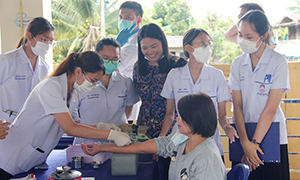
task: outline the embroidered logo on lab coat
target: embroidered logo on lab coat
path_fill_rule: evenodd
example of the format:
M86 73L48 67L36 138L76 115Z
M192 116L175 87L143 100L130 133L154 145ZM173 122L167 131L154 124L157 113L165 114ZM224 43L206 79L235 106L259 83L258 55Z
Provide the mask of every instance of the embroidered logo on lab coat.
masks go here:
M118 95L120 107L122 108L125 107L126 103L127 95Z
M26 78L26 76L24 75L16 75L15 78L15 80L25 80Z
M262 82L259 86L257 95L262 96L268 96L268 92L267 92L265 84L262 84Z
M264 93L266 92L265 87L264 83L263 85L262 83L259 87L259 93L263 94Z
M185 180L189 178L188 177L187 168L185 168L181 170L180 175L181 180Z
M266 74L264 78L264 83L271 83L271 74Z

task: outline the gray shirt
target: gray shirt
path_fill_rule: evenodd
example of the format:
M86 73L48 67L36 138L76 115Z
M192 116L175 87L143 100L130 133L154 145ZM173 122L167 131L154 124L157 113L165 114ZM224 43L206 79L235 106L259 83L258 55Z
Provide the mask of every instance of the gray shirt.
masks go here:
M182 179L191 180L226 180L226 170L219 151L217 146L212 138L208 138L196 147L192 151L187 154L184 154L184 150L186 146L186 141L176 147L171 140L172 135L165 137L159 137L155 139L157 147L157 153L155 154L165 157L171 157L171 160L169 172L169 180L178 180Z

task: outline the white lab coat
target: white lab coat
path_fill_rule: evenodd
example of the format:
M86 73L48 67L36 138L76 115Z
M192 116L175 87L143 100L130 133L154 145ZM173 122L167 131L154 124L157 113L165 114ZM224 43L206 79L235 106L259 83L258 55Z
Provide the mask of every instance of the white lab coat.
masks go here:
M78 99L79 103L78 108L82 124L95 124L100 122L107 123L113 123L118 126L122 124L127 123L127 118L125 112L125 107L133 105L139 101L139 98L134 86L133 82L131 78L118 72L114 71L111 76L109 82L107 90L104 85L100 84L87 93L78 93ZM79 138L75 138L74 143L76 144L81 143L85 141L99 141L97 140Z
M133 71L133 67L136 62L137 62L138 56L138 48L137 39L138 33L135 33L135 34L131 36L126 44L125 43L121 49L121 61L118 68L120 73L124 74L129 77L132 78Z
M190 94L202 92L210 96L215 106L217 112L218 114L218 103L232 99L224 75L222 71L211 66L204 64L200 75L196 83L194 84L189 70L188 63L184 67L176 68L171 70L168 75L161 93L162 96L168 99L175 99L176 108L178 112L178 101L184 96ZM213 137L220 151L221 155L223 155L223 150L220 133L217 126L215 133ZM178 129L177 125L175 125L172 132L176 132Z
M40 80L47 76L49 67L47 63L39 56L38 57L34 72L31 66L30 62L22 46L20 48L16 49L5 54L0 55L0 118L4 118L11 122L16 118L16 114L11 116L3 111L10 110L17 112L21 109L24 103L30 92L36 85Z
M287 93L290 89L289 76L288 65L287 61L284 56L278 53L272 49L267 45L254 71L252 71L251 59L249 54L245 53L238 57L234 60L231 66L229 82L228 83L231 90L240 90L242 95L243 109L243 113L245 122L258 122L262 112L266 105L271 88L272 89L284 89ZM284 114L282 110L280 105L279 105L272 122L280 122L280 144L287 144L287 132L285 119Z
M128 41L121 49L121 61L118 68L120 73L124 74L132 79L133 77L133 67L136 62L137 62L138 58L138 44L137 39L138 33L136 33L130 37ZM129 120L136 120L138 119L139 109L141 105L141 102L137 102L133 107L132 114L128 119Z
M55 147L62 136L63 132L59 125L54 118L52 114L63 113L69 112L67 105L67 76L66 73L59 76L48 78L37 85L30 94L19 114L14 121L11 128L9 130L6 139L0 141L0 168L13 175L30 170L31 168L44 162L49 154ZM34 148L38 147L44 151L44 153L39 152Z

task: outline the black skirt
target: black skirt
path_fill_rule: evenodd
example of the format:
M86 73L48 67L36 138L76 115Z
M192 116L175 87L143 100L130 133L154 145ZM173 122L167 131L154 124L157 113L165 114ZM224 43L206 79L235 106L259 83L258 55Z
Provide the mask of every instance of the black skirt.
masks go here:
M290 180L289 166L288 151L287 145L280 145L280 149L281 161L280 163L264 163L264 165L261 165L255 170L251 172L249 177L248 180ZM232 167L239 163L241 162L232 162Z
M0 179L3 180L8 180L14 176L12 175L0 168Z

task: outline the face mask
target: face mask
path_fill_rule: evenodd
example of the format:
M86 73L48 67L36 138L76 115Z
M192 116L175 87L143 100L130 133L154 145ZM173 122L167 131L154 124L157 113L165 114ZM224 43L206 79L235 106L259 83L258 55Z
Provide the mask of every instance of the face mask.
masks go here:
M106 74L113 74L111 73L118 69L118 65L120 64L115 64L111 63L111 61L107 63L104 63L104 65L106 69L105 70Z
M238 39L238 43L240 47L243 51L243 52L251 54L252 53L257 52L259 48L262 43L262 42L260 43L258 47L256 47L257 42L259 41L261 37L256 41L255 42L247 40L246 39L237 37Z
M206 46L205 48L201 47L195 48L193 46L194 50L193 54L194 56L196 61L200 63L206 63L210 58L212 54L212 50L210 46Z
M36 41L37 42L35 47L31 46L31 48L34 54L38 56L39 54L39 56L43 56L47 54L49 50L51 45L49 44L38 41L34 38Z
M269 43L270 47L275 48L277 44L275 40L274 35L271 29L269 32L270 39L269 37Z
M183 134L179 133L179 131L177 131L171 138L171 140L174 144L175 146L179 145L184 142L188 139L188 136L187 136Z
M171 140L169 144L168 144L166 148L168 152L172 152L172 147L177 146L181 144L187 140L188 138L189 137L183 134L179 133L179 131L177 131L171 138Z
M164 58L165 56L166 55L162 55L158 61ZM148 61L150 61L145 55L144 58Z
M96 86L92 84L94 83L89 82L84 76L84 75L83 73L84 81L81 85L78 85L77 81L77 77L76 80L73 87L74 87L75 90L80 93L85 93L90 91Z
M118 23L119 30L122 31L124 29L128 29L132 26L133 22L134 21L123 20L119 20Z

